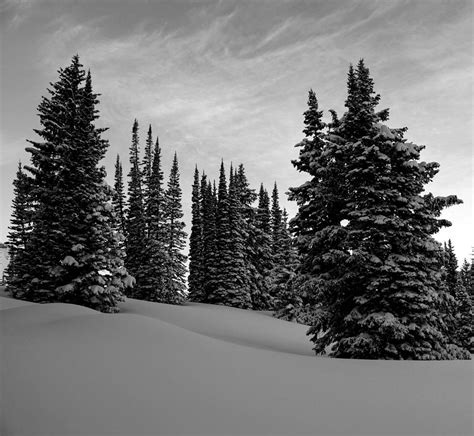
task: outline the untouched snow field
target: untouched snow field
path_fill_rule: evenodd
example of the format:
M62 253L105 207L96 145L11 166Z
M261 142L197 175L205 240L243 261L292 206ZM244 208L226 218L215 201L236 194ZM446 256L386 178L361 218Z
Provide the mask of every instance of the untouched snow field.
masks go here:
M446 435L472 435L472 361L418 362L344 360L315 357L305 333L306 327L275 319L266 314L212 305L191 304L181 307L131 300L124 303L120 314L107 315L79 306L60 304L41 305L0 297L1 337L1 435L128 435L256 435Z

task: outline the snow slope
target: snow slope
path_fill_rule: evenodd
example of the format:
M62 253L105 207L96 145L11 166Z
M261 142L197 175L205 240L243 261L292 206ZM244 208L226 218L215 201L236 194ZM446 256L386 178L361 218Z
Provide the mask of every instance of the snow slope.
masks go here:
M472 435L472 361L433 362L353 361L314 357L304 327L275 319L261 313L208 305L191 304L181 307L130 300L123 304L122 313L113 315L101 314L83 307L63 304L40 305L0 298L1 344L2 435L289 435Z

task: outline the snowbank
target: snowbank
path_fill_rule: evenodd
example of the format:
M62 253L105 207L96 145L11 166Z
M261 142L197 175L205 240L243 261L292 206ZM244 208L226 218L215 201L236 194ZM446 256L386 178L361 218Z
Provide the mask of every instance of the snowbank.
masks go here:
M21 302L18 306L7 306L1 297L1 385L2 435L267 435L459 435L472 433L472 361L429 362L349 361L314 357L304 332L307 328L271 318L264 314L216 306L193 304L182 307L128 300L118 315L104 315L83 307L61 304L40 305Z

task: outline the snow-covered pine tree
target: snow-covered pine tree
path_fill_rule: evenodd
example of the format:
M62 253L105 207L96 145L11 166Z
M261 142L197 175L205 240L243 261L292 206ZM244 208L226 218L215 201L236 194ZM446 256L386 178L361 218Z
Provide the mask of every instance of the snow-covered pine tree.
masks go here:
M217 200L211 184L204 172L201 177L202 219L202 281L203 297L202 302L208 302L208 296L210 294L216 272L217 249L216 244L216 216Z
M279 204L279 196L278 189L276 181L273 188L271 200L272 200L271 210L271 214L272 232L271 230L272 238L272 250L274 258L276 259L279 257L281 244L280 241L282 229L282 211Z
M294 298L295 296L291 295L294 291L291 286L291 281L295 279L295 274L299 266L299 262L297 250L288 228L288 215L286 209L283 209L281 225L278 243L278 254L276 258L274 256L274 265L269 277L269 281L270 291L274 301L275 317L306 323L307 319L307 315L300 317L307 312L308 308L302 307L302 300L298 300Z
M189 265L188 288L188 300L199 302L204 300L203 277L203 263L202 259L203 251L203 228L202 205L203 201L201 191L200 177L197 165L195 168L194 179L192 187L192 218L189 251Z
M246 257L246 251L247 227L245 219L243 215L243 209L240 201L241 195L240 189L243 185L239 182L238 175L231 166L229 179L228 202L228 211L230 231L230 245L232 252L232 261L229 266L228 270L233 278L234 296L239 302L238 305L229 304L236 307L246 308L249 307L249 300L251 300L248 271Z
M453 335L455 341L458 346L472 353L474 350L474 345L473 328L474 322L472 302L466 288L463 285L461 281L456 286L455 296L456 302L456 312L455 331Z
M147 301L162 302L168 302L168 291L166 281L166 266L169 261L166 244L165 201L165 194L163 186L163 173L161 167L161 149L157 137L152 155L152 165L151 172L148 184L147 205L146 213L148 224L147 229L148 233L147 240L147 246L143 248L144 257L141 269L141 278L140 285L141 297Z
M261 183L258 198L258 203L254 221L250 223L248 231L250 238L249 244L250 248L249 257L252 267L249 271L253 271L252 277L254 284L251 294L253 310L268 310L273 309L273 301L270 293L268 276L273 267L272 246L272 226L269 194Z
M147 245L146 230L146 220L142 184L142 175L140 169L138 122L135 118L132 129L132 140L129 152L130 166L128 188L127 217L126 222L126 264L127 270L136 278L136 286L130 291L129 297L141 298L140 283L143 276L141 270L144 260L144 249Z
M443 208L460 202L456 196L438 197L423 193L424 185L433 179L438 171L439 164L419 162L420 152L424 147L409 143L403 137L406 129L391 129L380 123L388 118L388 110L374 112L381 96L375 94L369 72L362 59L358 64L356 72L349 72L347 110L338 128L326 139L343 143L344 173L342 178L346 192L342 215L347 221L342 245L345 259L331 287L325 286L316 292L316 301L319 305L318 318L310 330L316 353L323 353L328 345L332 346L329 354L335 357L385 359L437 359L470 358L469 353L451 342L443 317L442 304L446 297L439 272L438 245L431 236L450 222L438 218Z
M235 244L236 240L236 232L241 229L231 227L236 224L233 220L238 219L240 224L240 217L235 216L231 218L231 214L238 214L235 203L237 193L235 191L231 194L236 197L230 200L228 191L224 165L222 160L220 168L217 199L216 218L216 241L215 264L214 276L209 279L207 301L213 304L219 304L241 308L251 308L251 303L250 296L243 285L243 281L245 277L243 260L239 251L239 246Z
M122 164L120 160L120 156L117 154L115 166L114 183L114 191L113 202L115 213L117 217L118 223L118 227L121 233L125 236L126 228L125 205L126 200L125 198L125 194L123 178L123 171Z
M297 170L308 174L310 179L299 186L289 189L289 199L297 203L298 211L295 217L289 222L290 230L295 236L295 241L301 261L296 274L282 291L280 306L277 316L302 321L300 313L313 312L313 316L305 316L304 319L321 317L321 321L325 321L337 297L334 290L340 286L341 271L348 256L344 246L346 231L342 223L345 217L342 211L347 196L344 183L345 147L343 139L331 135L330 141L325 133L326 125L322 119L323 113L320 108L314 91L310 89L308 97L308 108L304 113L304 133L306 137L295 146L300 147L299 158L291 162ZM350 72L348 82L353 80ZM321 307L316 310L316 304Z
M105 169L97 165L104 156L109 143L100 136L106 129L96 128L94 122L99 116L96 108L98 94L93 93L90 73L86 75L76 54L68 67L59 70L59 80L51 86L50 98L44 97L39 106L41 129L35 131L45 142L28 141L33 145L26 150L31 153L31 166L26 168L32 173L32 193L35 206L32 218L32 227L26 248L20 257L23 265L28 265L29 269L11 283L12 294L18 298L42 302L58 301L84 305L105 312L118 312L117 304L123 299L124 288L132 284L132 279L124 268L118 238L112 227L115 220L112 203L113 190L105 184Z
M257 226L267 235L272 235L272 228L270 207L270 203L269 196L267 191L261 183L259 193L257 211L256 220Z
M182 220L183 216L181 198L182 200L182 193L179 182L179 170L177 154L175 152L174 156L167 188L165 192L164 213L165 220L164 233L164 239L165 251L167 258L164 267L164 279L163 283L164 287L163 292L160 297L160 301L164 303L175 304L181 304L185 301L186 281L186 257L182 252L186 244L186 234L184 230L185 224Z
M458 266L458 262L455 254L453 245L450 238L447 243L444 244L445 268L445 279L448 290L450 294L454 297L456 293L456 289L458 280L458 274L457 270Z
M144 155L142 163L142 172L141 176L142 184L143 199L144 209L146 217L146 231L147 237L149 234L149 225L150 219L148 211L149 210L150 194L150 186L152 174L153 160L153 155L154 151L153 144L152 128L150 124L149 126L144 150Z
M459 279L461 283L467 291L469 295L472 287L471 274L471 264L466 260L468 259L464 259L464 260L459 273Z
M7 237L8 243L8 248L10 260L5 272L5 276L12 282L17 278L21 277L24 272L28 270L28 264L20 264L21 254L26 249L29 234L32 228L33 201L31 195L31 180L23 170L21 162L19 162L15 180L13 182L13 191L14 197L12 203L12 211L9 229L10 230Z

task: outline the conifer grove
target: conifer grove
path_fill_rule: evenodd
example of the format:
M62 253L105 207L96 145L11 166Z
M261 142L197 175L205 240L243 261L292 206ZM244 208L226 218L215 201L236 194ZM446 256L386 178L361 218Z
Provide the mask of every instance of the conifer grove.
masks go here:
M130 138L126 138L128 161L116 155L113 188L106 183L106 170L100 164L110 144L101 136L108 129L97 127L99 95L93 91L92 78L75 55L38 106L40 128L34 130L39 139L28 141L29 164L19 163L13 186L14 197L8 239L10 262L6 270L8 292L15 298L44 303L57 302L83 305L104 312L119 312L119 303L127 297L165 304L184 304L186 300L251 310L270 311L278 318L306 324L314 352L340 358L425 360L468 359L474 350L473 329L474 268L466 259L460 266L451 239L441 245L433 235L452 224L441 216L443 209L463 202L454 195L440 197L424 191L439 171L438 163L420 161L423 147L406 140L407 127L388 128L389 109L378 109L380 99L369 71L363 60L348 68L345 110L341 117L332 109L326 118L313 89L308 92L307 109L303 115L304 137L297 145L298 157L291 163L307 180L288 189L288 199L298 206L296 215L291 220L282 204L278 185L251 187L243 164L227 166L222 158L214 179L195 165L192 183L189 246L186 233L178 153L174 152L165 178L162 147L150 124L141 143L139 120L133 120Z

